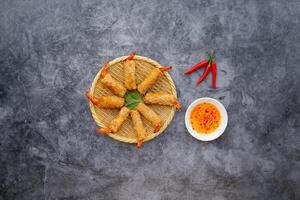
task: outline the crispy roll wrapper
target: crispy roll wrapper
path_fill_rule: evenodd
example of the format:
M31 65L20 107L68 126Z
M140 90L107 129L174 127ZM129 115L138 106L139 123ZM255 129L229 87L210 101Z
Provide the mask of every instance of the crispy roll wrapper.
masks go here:
M97 99L98 101L97 106L101 107L102 108L114 109L115 108L122 108L124 105L124 99L119 97L113 96L101 96Z
M137 138L138 142L136 143L140 144L143 143L143 142L146 138L147 134L145 129L140 115L138 111L134 110L131 110L131 114L132 122L133 127L137 135Z
M138 86L138 90L141 94L145 94L150 87L155 84L155 83L162 74L163 76L163 72L158 68L154 68L156 69L153 69L150 73Z
M144 97L144 99L143 99L146 104L156 104L161 105L172 106L176 104L177 102L177 100L175 96L171 94L161 93L147 93Z
M100 78L101 83L106 87L112 91L115 95L122 97L124 96L126 92L126 88L118 81L111 76L111 75L107 73L101 80Z
M160 131L158 130L161 128L162 124L160 117L150 108L143 103L139 103L137 107L136 108L147 120L151 122L151 123L154 127L154 132Z
M129 90L135 90L136 88L135 70L135 61L131 60L129 60L124 62L124 77L125 87Z
M127 107L123 107L120 111L118 115L110 122L109 127L112 131L113 133L117 132L127 118L130 112L130 111Z

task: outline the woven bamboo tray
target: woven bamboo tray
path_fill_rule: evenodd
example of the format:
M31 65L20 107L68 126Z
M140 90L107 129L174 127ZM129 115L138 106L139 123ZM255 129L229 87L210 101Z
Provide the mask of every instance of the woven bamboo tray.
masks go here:
M174 115L175 111L174 107L155 105L147 105L151 108L159 115L163 122L163 126L158 133L153 133L153 128L150 123L146 119L142 118L145 128L147 132L147 137L145 141L150 140L162 133L167 127L171 121ZM136 62L136 79L137 85L149 74L152 69L161 67L161 65L155 61L146 57L136 55L133 60ZM90 103L90 108L94 119L99 127L107 127L110 121L115 117L116 117L119 111L118 109L112 109L114 110L100 108ZM129 116L117 133L107 134L114 139L122 142L131 143L137 143L136 134L131 123L131 117ZM160 77L158 81L148 90L151 92L162 92L172 94L177 98L176 89L173 80L167 72L165 72L164 76ZM110 61L109 73L116 79L123 83L124 83L124 74L122 61L123 61L129 56L123 56ZM99 79L101 71L101 69L96 76L94 80L90 89L90 93L97 98L103 95L114 95L110 90L105 88L101 83Z

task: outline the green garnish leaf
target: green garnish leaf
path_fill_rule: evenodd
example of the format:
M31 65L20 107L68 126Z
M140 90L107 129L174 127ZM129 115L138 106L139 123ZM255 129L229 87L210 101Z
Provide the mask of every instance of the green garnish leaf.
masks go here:
M140 103L142 100L142 95L137 91L127 91L125 95L125 106L130 109L133 110L135 109L139 102Z

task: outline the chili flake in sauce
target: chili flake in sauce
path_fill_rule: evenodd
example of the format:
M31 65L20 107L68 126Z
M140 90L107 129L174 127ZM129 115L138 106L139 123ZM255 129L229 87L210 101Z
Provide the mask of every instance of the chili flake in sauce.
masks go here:
M190 119L191 124L193 129L199 133L207 134L211 133L216 130L219 126L221 121L221 116L219 111L216 106L210 103L201 103L196 106L196 108L195 106L191 112Z

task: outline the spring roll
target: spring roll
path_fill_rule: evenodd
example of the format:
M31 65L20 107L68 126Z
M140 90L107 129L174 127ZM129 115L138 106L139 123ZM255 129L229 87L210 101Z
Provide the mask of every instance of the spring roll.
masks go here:
M116 133L122 125L127 118L130 112L130 111L127 107L123 107L115 118L109 123L108 128L102 128L98 130L97 131L97 132L102 133Z
M145 94L148 89L153 85L155 84L155 83L158 79L163 73L158 69L160 68L156 68L154 69L150 72L150 73L138 86L138 90L141 94Z
M169 106L174 106L179 110L181 109L181 105L180 104L174 95L170 94L162 93L152 93L148 92L144 97L144 99L143 99L146 104L155 104Z
M147 134L140 116L139 112L135 110L131 110L131 114L132 122L133 127L137 135L137 147L139 148L141 147L143 143L146 138Z
M151 123L154 127L154 132L158 132L162 126L162 122L159 116L150 108L143 103L141 101L141 104L140 102L136 108L147 120L151 122Z
M125 87L129 90L135 90L136 88L135 71L135 61L131 60L126 60L124 63L124 77Z
M86 96L93 104L98 106L102 108L112 109L117 108L122 108L124 104L124 99L120 97L112 96L100 96L99 98L95 98L91 96L89 92L86 92L85 94Z
M145 94L150 87L154 85L157 80L163 75L163 72L167 71L173 68L170 66L164 66L166 67L157 68L153 69L150 73L138 86L138 90L141 94Z
M101 83L106 87L112 91L115 95L122 97L124 96L126 92L126 88L118 81L111 76L111 75L107 73L104 77L100 79Z
M119 108L123 107L124 103L124 99L119 97L113 96L102 96L98 98L99 102L98 106L104 108L112 109L117 108Z

